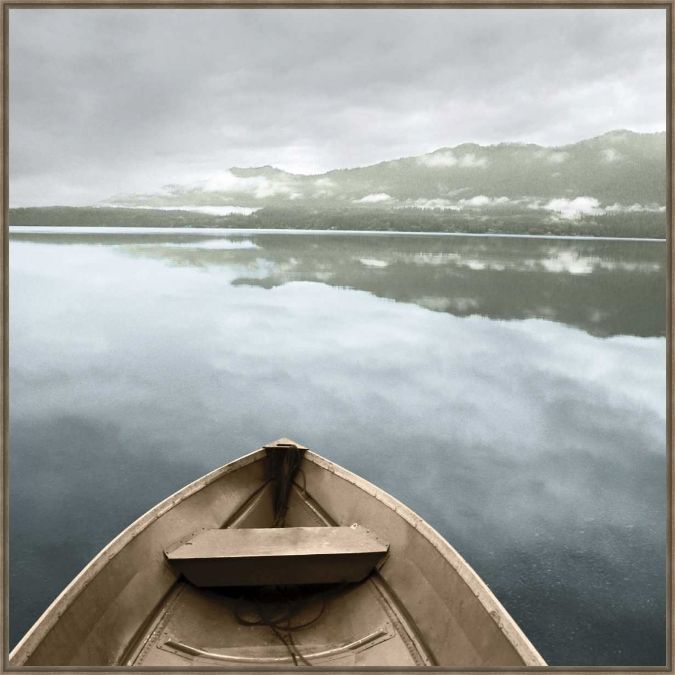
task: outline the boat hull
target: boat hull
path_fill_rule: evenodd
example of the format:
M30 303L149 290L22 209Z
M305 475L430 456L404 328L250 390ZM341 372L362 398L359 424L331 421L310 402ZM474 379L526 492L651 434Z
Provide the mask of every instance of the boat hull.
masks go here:
M268 528L274 520L274 503L265 471L266 449L262 448L212 472L170 496L133 523L96 556L52 604L9 656L13 665L58 666L145 665L185 666L292 665L296 659L267 625L244 628L238 618L235 594L195 589L171 566L165 555L204 530L228 527ZM389 554L367 581L340 590L339 598L316 595L314 605L329 608L313 625L295 635L302 654L310 665L492 667L546 665L542 658L485 584L458 553L418 515L379 488L317 454L307 451L288 499L286 527L344 526L358 523L389 543Z

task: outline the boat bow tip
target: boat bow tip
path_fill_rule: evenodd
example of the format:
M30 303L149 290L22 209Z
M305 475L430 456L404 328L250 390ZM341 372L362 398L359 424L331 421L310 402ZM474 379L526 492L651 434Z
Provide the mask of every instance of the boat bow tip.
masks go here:
M307 450L307 447L288 438L283 437L274 441L263 446L265 448L277 448L290 447L294 448Z

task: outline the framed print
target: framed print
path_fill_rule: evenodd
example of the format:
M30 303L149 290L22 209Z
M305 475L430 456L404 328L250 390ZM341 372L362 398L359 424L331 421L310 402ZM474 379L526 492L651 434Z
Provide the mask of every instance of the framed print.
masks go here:
M662 668L670 665L670 530L669 377L671 4L303 3L5 3L4 22L5 331L6 669L108 667L171 669L391 669Z

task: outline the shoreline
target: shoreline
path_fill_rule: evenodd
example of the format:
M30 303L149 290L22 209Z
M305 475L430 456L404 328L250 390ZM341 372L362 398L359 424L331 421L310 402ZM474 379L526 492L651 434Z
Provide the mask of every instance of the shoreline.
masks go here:
M499 238L580 241L601 241L667 243L666 238L635 237L618 237L583 235L548 235L505 233L426 232L371 230L333 230L278 228L214 228L192 227L136 227L43 226L15 225L8 228L9 234L84 234L89 235L106 234L173 234L199 236L253 236L257 234L282 235L286 234L327 236L331 235L344 236L395 236Z

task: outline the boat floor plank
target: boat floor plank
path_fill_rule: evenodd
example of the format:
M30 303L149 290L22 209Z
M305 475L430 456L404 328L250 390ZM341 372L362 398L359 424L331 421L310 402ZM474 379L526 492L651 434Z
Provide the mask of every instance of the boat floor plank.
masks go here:
M181 583L141 640L130 666L177 666L190 667L206 665L234 666L239 665L292 665L292 656L275 631L268 625L245 625L240 621L251 622L261 620L256 607L264 606L262 613L273 612L278 598L253 601L251 595L239 589L211 590L198 589L186 583ZM410 652L410 643L398 631L373 589L370 581L338 588L320 587L305 592L291 617L292 624L310 624L291 633L300 666L303 658L315 665L364 666L370 665L413 666L421 664L421 656Z

